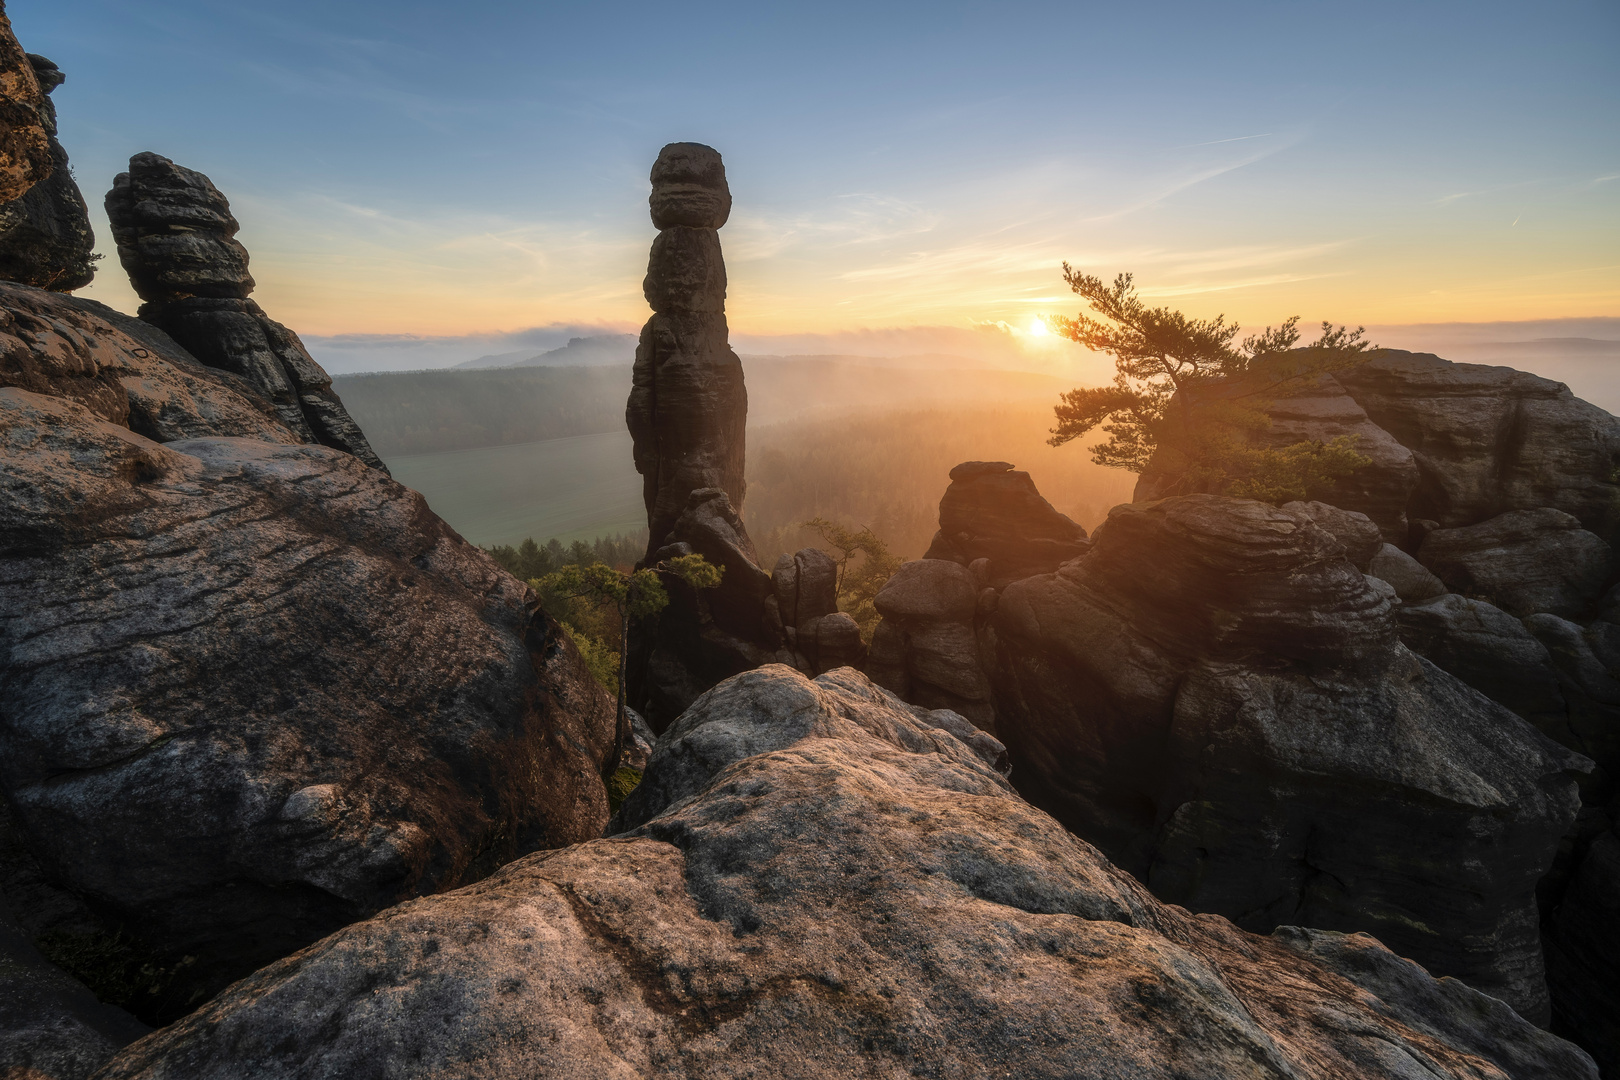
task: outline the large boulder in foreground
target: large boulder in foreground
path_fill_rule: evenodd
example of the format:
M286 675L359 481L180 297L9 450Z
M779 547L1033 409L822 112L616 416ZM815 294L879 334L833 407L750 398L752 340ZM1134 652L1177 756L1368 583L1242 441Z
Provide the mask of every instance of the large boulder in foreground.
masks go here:
M1175 904L1225 915L1257 932L1285 923L1370 933L1438 973L1456 975L1543 1023L1548 1015L1534 891L1578 809L1575 776L1591 764L1550 740L1513 713L1408 651L1398 638L1393 589L1356 571L1339 542L1303 514L1251 501L1200 495L1115 507L1088 554L1054 573L1018 581L1002 592L994 616L997 731L1011 752L1019 790Z
M954 716L905 706L846 669L811 680L776 665L733 678L703 697L659 741L642 787L626 807L634 832L516 861L479 885L400 906L252 975L191 1016L123 1051L101 1075L107 1080L300 1076L759 1077L911 1076L1356 1078L1596 1078L1586 1055L1454 980L1437 980L1367 938L1291 928L1267 939L1160 903L1088 845L1015 795L987 759L998 747Z
M13 384L0 389L0 792L10 811L1 877L28 934L82 933L135 940L165 972L164 999L135 1005L161 1019L259 966L401 899L470 882L516 854L596 836L609 816L600 775L613 742L613 706L534 595L433 515L420 497L345 452L301 442L241 380L197 363L160 333L95 318L95 306L15 286L0 344Z

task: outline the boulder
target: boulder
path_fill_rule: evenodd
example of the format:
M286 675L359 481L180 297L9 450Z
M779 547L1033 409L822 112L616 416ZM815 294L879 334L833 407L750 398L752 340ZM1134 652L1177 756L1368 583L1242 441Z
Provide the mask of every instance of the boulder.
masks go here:
M1396 612L1402 641L1412 651L1508 708L1566 746L1573 745L1564 735L1567 707L1550 651L1518 620L1490 604L1447 592L1439 596L1403 604Z
M420 497L343 451L296 441L235 378L196 363L156 331L95 320L95 305L14 285L5 291L71 316L49 326L33 309L14 309L0 347L29 356L32 387L0 387L0 798L9 809L0 879L35 889L18 913L26 932L124 936L150 955L166 986L162 1000L140 1003L142 1017L168 1020L232 980L398 900L475 880L509 857L598 835L608 815L601 777L613 744L613 706L534 595L433 515ZM103 389L128 384L127 419L162 397L175 408L145 414L176 437L162 443L120 423L118 402Z
M837 611L838 563L821 549L806 548L780 557L772 574L774 596L766 605L773 603L795 658L793 665L810 675L819 674L841 666L861 666L866 652L858 624L849 614Z
M118 175L104 201L120 259L143 303L139 315L205 364L243 377L271 404L280 423L304 442L318 443L349 452L376 470L387 471L331 387L331 379L290 329L270 319L249 296L256 284L248 271L248 253L234 237L239 228L226 199L207 177L151 152L132 156L129 171Z
M1579 519L1552 507L1511 511L1465 527L1436 529L1427 534L1416 557L1452 591L1483 599L1518 617L1544 612L1570 619L1594 610L1616 567L1613 552L1600 537L1582 528Z
M625 420L633 439L635 467L642 477L649 532L646 565L688 550L707 554L705 544L725 552L727 570L719 586L698 596L683 584L669 580L674 602L657 618L632 625L627 678L630 701L660 732L702 692L724 678L772 659L814 665L788 646L782 614L739 515L743 507L747 397L741 362L729 346L724 304L727 280L717 231L729 213L730 197L719 153L701 144L677 143L664 146L651 172L650 210L659 232L652 246L643 292L654 313L643 328L634 364Z
M84 1080L121 1048L148 1033L150 1029L122 1010L99 1002L87 988L47 961L17 924L0 897L0 1076L22 1080Z
M1366 572L1372 560L1385 547L1379 527L1365 514L1355 511L1348 511L1321 501L1295 501L1282 505L1284 510L1304 515L1341 543L1345 550L1346 558L1361 571Z
M1039 573L1051 572L1064 562L1081 554L1086 548L1086 531L1050 505L1039 493L1027 472L1017 471L1007 462L964 462L951 470L949 484L940 504L938 532L924 559L956 561L965 566L979 559L988 559L987 583L998 590L1011 581Z
M1388 583L1404 603L1421 604L1446 594L1446 585L1412 556L1391 544L1382 544L1363 569L1365 573Z
M1406 507L1409 517L1433 519L1446 529L1470 525L1512 510L1552 507L1577 517L1583 526L1611 544L1620 536L1620 489L1615 468L1620 465L1620 420L1573 395L1563 384L1509 368L1450 362L1429 354L1384 350L1362 365L1333 375L1375 424L1412 452L1420 479ZM1348 508L1363 509L1359 504L1328 499Z
M1567 709L1563 724L1548 731L1562 743L1593 759L1603 769L1604 792L1589 792L1588 802L1607 801L1616 794L1611 785L1620 777L1620 666L1612 662L1612 624L1595 623L1588 629L1550 614L1535 614L1523 620L1524 627L1547 649L1552 667L1556 670ZM1599 653L1610 655L1607 664Z
M94 277L94 238L86 204L70 170L67 153L58 140L55 108L49 96L66 78L49 59L29 53L28 58L43 94L40 109L54 166L50 174L17 198L0 204L0 278L56 291L68 292L88 285Z
M1367 939L1292 929L1267 939L1159 902L1085 843L1016 796L991 760L995 745L950 714L908 708L850 671L809 680L781 666L731 679L703 697L660 740L643 783L626 804L632 832L517 861L481 884L404 904L256 973L189 1017L124 1050L102 1073L104 1080L254 1076L266 1080L306 1076L742 1076L1301 1077L1594 1080L1586 1055L1454 980L1436 980Z
M931 558L906 562L878 593L873 603L883 619L874 632L865 670L872 680L907 701L920 706L953 710L987 731L995 732L995 714L991 699L991 687L982 663L977 624L980 584L972 570L952 561Z
M53 174L56 164L46 127L46 98L31 62L16 38L0 2L0 202L11 202Z
M996 730L1009 749L1020 791L1143 880L1164 900L1223 915L1256 932L1291 923L1371 934L1437 973L1456 976L1542 1023L1548 1015L1534 893L1578 807L1575 776L1591 764L1551 741L1513 713L1411 653L1398 640L1393 590L1355 571L1338 542L1306 516L1252 501L1197 495L1115 507L1085 557L1006 587L993 613Z

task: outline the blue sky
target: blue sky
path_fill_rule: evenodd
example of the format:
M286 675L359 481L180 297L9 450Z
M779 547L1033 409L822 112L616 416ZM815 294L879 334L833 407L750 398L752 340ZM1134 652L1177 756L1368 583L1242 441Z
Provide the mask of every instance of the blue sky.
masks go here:
M1069 311L1057 265L1064 259L1100 274L1132 269L1146 292L1198 315L1224 311L1250 326L1289 316L1382 324L1620 316L1620 3L860 4L444 4L285 0L273 5L186 0L10 0L9 13L25 48L52 57L70 77L56 95L64 140L105 242L99 199L132 153L151 149L210 175L236 207L266 309L306 334L489 335L541 326L634 328L647 314L638 289L652 232L645 207L647 169L665 141L703 140L724 153L737 207L725 232L732 324L740 335L883 333L898 328L1025 330L1036 313ZM127 309L135 304L112 255L87 294Z

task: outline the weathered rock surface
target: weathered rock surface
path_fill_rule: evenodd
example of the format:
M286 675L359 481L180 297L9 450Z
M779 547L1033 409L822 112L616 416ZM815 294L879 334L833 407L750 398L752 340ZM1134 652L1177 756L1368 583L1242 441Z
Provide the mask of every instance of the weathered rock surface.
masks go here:
M1544 933L1549 981L1553 989L1553 1031L1578 1038L1607 1076L1620 1075L1620 980L1615 977L1620 968L1620 833L1610 829L1589 846Z
M773 660L796 662L779 612L770 611L773 589L742 523L747 401L741 362L729 346L724 304L727 280L717 231L729 213L730 195L719 153L698 143L666 145L652 169L650 207L659 234L653 243L643 292L654 313L641 332L626 411L637 471L642 475L649 530L646 566L685 552L720 553L727 569L718 588L696 592L665 574L674 602L657 618L632 626L627 679L629 698L655 731L663 731L699 694L726 677ZM840 650L836 626L829 628L829 652Z
M143 301L139 317L162 330L204 364L245 377L273 406L280 423L305 442L315 442L349 452L375 469L387 470L331 388L331 380L290 329L270 319L249 296L255 284L248 270L248 253L234 237L239 228L227 201L207 177L151 152L130 158L130 172L118 174L106 198L106 208L122 263Z
M981 582L970 569L950 560L928 558L904 563L873 600L883 619L874 632L865 670L873 681L909 702L928 708L952 709L988 731L995 732L995 715L978 639L977 616Z
M1228 916L1254 931L1289 923L1370 933L1434 971L1457 976L1543 1022L1548 1014L1533 894L1578 806L1574 775L1591 766L1508 711L1407 650L1397 638L1393 590L1351 567L1340 544L1305 516L1244 500L1188 496L1115 508L1087 556L1004 589L993 614L997 731L1010 749L1020 790L1143 880L1163 899Z
M1391 544L1383 544L1368 562L1364 572L1388 583L1404 603L1421 604L1447 593L1445 584L1412 556Z
M1518 617L1544 612L1571 619L1594 611L1615 570L1614 553L1600 537L1584 529L1574 516L1550 507L1510 511L1466 527L1433 529L1425 537L1416 557L1451 590L1484 599Z
M1384 350L1367 364L1333 375L1376 424L1413 452L1421 478L1407 508L1410 517L1431 519L1448 528L1473 524L1511 510L1552 507L1578 517L1584 527L1612 544L1620 534L1620 488L1615 471L1620 462L1620 421L1600 408L1574 397L1565 385L1511 368L1449 362L1433 355ZM1353 503L1337 502L1346 508L1363 509Z
M84 1080L123 1046L148 1033L150 1029L121 1010L100 1003L85 987L45 960L11 916L4 899L0 897L0 1076L18 1080Z
M10 202L53 174L55 165L45 121L46 100L32 64L15 36L0 0L0 202Z
M967 566L979 559L987 559L987 584L998 589L1017 579L1054 570L1064 562L1082 553L1086 547L1086 530L1053 508L1039 493L1027 472L1017 471L1007 462L963 462L950 471L950 484L940 502L939 530L924 558L950 560Z
M50 60L30 53L28 58L44 96L40 109L54 166L51 174L15 199L0 204L0 278L65 293L88 285L94 277L94 238L87 207L70 170L67 153L58 140L55 107L49 96L66 78Z
M1414 652L1513 711L1568 747L1573 744L1564 736L1567 708L1550 652L1519 620L1488 603L1449 593L1403 604L1396 612L1402 641Z
M1158 902L1091 848L1013 794L995 766L955 736L960 718L904 707L850 671L810 681L781 666L742 674L702 698L660 741L642 787L632 796L634 832L518 861L479 885L402 905L254 974L188 1018L128 1048L101 1074L105 1079L238 1077L246 1061L257 1078L308 1076L890 1076L1369 1078L1595 1078L1587 1057L1454 980L1435 980L1368 940L1294 929L1265 939ZM989 752L994 740L967 730Z
M1385 547L1379 527L1365 514L1355 511L1348 511L1320 501L1297 501L1283 504L1282 509L1306 516L1344 546L1346 558L1358 569L1366 572L1371 562Z
M608 814L600 773L613 744L613 706L530 592L432 514L420 497L344 452L297 442L242 380L196 363L159 332L133 320L97 319L98 305L12 285L0 290L11 318L0 338L10 385L0 389L0 791L10 811L0 877L67 898L75 920L135 938L175 975L178 1007L353 920L407 897L471 881L514 854L597 836ZM59 928L60 907L32 899L17 914L30 935Z
M817 675L841 666L860 666L865 657L865 646L861 639L859 627L851 616L837 610L838 565L831 555L816 548L805 548L793 554L781 555L771 575L774 596L767 604L774 602L789 645L795 654L794 667L808 674Z

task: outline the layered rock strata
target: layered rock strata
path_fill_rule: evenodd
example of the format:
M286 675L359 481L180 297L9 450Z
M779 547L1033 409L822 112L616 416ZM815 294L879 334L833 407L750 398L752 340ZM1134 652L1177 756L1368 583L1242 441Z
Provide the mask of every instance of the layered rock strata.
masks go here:
M657 732L673 721L697 695L728 676L777 660L808 665L802 654L795 658L779 611L767 603L775 592L742 522L747 399L741 362L729 346L725 311L726 275L718 234L730 214L731 198L721 157L714 149L693 142L664 146L652 169L649 208L659 233L652 246L643 292L654 313L644 326L636 353L625 419L634 442L634 463L642 478L650 533L645 566L695 551L726 570L718 588L698 591L666 573L672 603L660 615L632 626L627 682L631 702Z
M1548 1014L1534 891L1578 809L1575 778L1591 766L1513 714L1406 649L1398 638L1393 590L1355 570L1337 541L1307 516L1244 500L1189 496L1115 508L1087 555L1052 573L1015 582L1002 591L991 620L997 652L993 674L998 732L1012 753L1020 790L1169 900L1261 930L1288 923L1369 932L1435 972L1457 976L1543 1023Z
M54 165L51 174L18 198L0 204L0 278L65 293L87 286L94 277L94 237L85 202L69 168L68 155L57 138L56 110L50 96L67 78L52 61L29 53L28 58L42 92L40 113Z
M345 452L304 442L250 380L197 362L155 328L88 302L14 285L0 287L0 785L7 816L0 834L0 881L28 935L80 935L85 949L127 939L152 959L155 992L132 1005L148 1018L170 1019L235 978L394 902L477 879L513 855L597 836L609 815L601 777L614 740L613 705L532 593L434 516L419 496Z
M237 1077L247 1061L258 1078L381 1074L402 1079L453 1075L737 1077L882 1075L1357 1078L1594 1080L1595 1070L1584 1054L1453 979L1437 980L1368 938L1289 928L1263 938L1159 902L1085 843L1016 796L992 761L998 746L952 714L907 707L848 670L809 680L781 666L738 675L703 697L659 740L643 784L626 805L632 832L515 862L480 885L402 905L252 975L191 1016L123 1051L101 1075L107 1080Z
M32 63L17 40L5 11L4 2L0 0L0 202L9 202L20 197L37 184L51 176L56 166L45 122L46 100Z
M142 301L139 317L162 330L201 362L246 378L273 404L279 422L305 442L318 443L349 452L375 469L387 471L331 387L331 380L290 329L270 319L249 297L256 283L248 272L248 251L234 238L239 228L227 201L207 177L151 152L132 156L129 171L118 175L104 201L121 261Z

